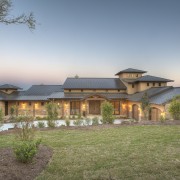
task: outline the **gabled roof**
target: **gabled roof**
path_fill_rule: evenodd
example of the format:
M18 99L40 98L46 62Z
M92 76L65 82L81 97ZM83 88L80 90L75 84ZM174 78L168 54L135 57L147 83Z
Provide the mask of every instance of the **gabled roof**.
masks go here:
M7 89L13 89L17 90L18 89L22 89L18 87L10 84L3 84L5 85L0 85L0 89L4 89L2 90Z
M141 70L130 68L129 68L124 70L123 70L115 74L116 75L118 75L124 73L143 73L141 74L146 73L148 72L146 71Z
M126 90L126 87L119 78L67 78L63 86L64 89L103 89L120 90Z
M173 82L173 80L163 78L149 75L144 75L146 76L143 76L139 78L135 79L134 83L135 82Z
M40 101L48 100L51 94L58 92L64 93L63 92L62 85L34 85L31 87L26 91L17 91L10 94L5 94L7 93L0 92L0 100L10 100L25 101L29 101L42 100Z
M162 104L166 103L171 100L175 97L179 95L180 95L180 87L175 87L173 88L172 88L167 91L165 91L165 92L151 98L150 102L154 104Z
M24 96L46 96L50 95L55 92L61 92L63 91L62 86L63 85L33 85L25 92Z
M49 98L50 99L77 99L82 100L88 98L90 96L101 96L107 99L127 99L128 95L125 93L66 93L61 92L57 93L53 93Z
M168 86L164 87L153 87L147 90L145 90L141 92L136 93L131 95L130 94L128 99L131 101L135 101L136 102L141 101L142 98L145 93L147 93L148 97L151 98L162 93L167 91L171 89L173 89L173 87L171 86Z

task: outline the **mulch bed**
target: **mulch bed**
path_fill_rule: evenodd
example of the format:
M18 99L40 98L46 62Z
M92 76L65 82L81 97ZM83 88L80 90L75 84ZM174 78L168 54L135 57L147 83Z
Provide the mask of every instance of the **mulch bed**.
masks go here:
M3 180L32 180L40 174L44 169L50 160L52 156L53 152L52 149L46 146L40 145L39 148L38 152L31 163L26 164L18 162L15 157L11 148L6 148L0 149L0 179Z

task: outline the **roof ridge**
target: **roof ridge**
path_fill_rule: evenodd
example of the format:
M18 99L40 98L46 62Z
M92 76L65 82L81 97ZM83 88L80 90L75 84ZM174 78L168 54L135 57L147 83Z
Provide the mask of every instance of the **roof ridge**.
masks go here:
M120 79L118 78L114 77L116 78L112 78L98 77L81 77L77 78L73 77L67 77L67 79Z

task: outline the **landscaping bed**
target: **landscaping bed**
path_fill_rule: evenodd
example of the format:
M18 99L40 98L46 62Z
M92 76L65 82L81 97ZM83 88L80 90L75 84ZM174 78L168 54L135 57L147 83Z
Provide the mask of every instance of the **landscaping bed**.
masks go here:
M35 157L34 157L32 162L27 164L23 163L17 161L14 155L13 150L12 148L4 148L0 149L0 179L5 180L32 180L42 172L50 160L52 156L52 149L45 146L40 145L38 151L38 152Z

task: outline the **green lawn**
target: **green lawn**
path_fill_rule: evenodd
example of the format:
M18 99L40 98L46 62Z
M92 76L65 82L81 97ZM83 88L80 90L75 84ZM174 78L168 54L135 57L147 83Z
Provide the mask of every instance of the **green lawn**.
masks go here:
M43 143L53 148L54 152L53 158L48 166L37 179L42 180L47 179L51 180L62 179L104 179L139 179L146 180L151 179L155 180L168 179L166 180L175 179L180 179L180 126L121 126L123 127L105 128L93 128L89 130L62 130L42 131L37 133L38 137L42 137ZM11 146L14 139L14 135L0 135L0 147L4 147Z

